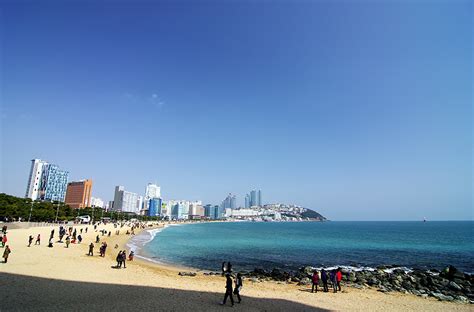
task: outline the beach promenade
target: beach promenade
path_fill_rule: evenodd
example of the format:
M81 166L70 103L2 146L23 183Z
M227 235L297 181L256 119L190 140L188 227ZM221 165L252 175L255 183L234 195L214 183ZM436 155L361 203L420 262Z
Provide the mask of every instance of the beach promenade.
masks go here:
M130 236L125 234L128 227L120 228L120 235L115 235L115 228L110 224L106 226L99 226L97 230L113 231L111 237L104 236L89 225L87 234L83 233L83 244L71 244L69 248L65 248L65 244L57 243L58 226L49 226L26 229L13 229L8 231L8 244L12 251L7 264L0 263L0 311L113 311L117 310L152 311L224 311L232 308L219 305L224 295L225 279L220 276L208 276L198 272L196 277L178 276L179 268L149 263L136 258L133 262L127 261L127 269L115 269L117 251L125 249ZM472 306L455 303L439 302L432 298L425 299L414 296L397 293L384 294L370 289L360 290L346 287L341 293L310 293L310 287L273 282L254 283L245 279L242 294L243 300L241 304L236 304L233 309L244 311L472 311ZM99 256L100 243L95 245L94 256L87 256L88 246L98 236L108 244L105 259ZM41 245L28 247L28 237L32 234L35 238L40 233L42 238ZM55 229L54 248L47 248L47 242L52 229ZM78 233L80 228L86 229L86 225L76 226ZM119 249L113 248L118 243Z

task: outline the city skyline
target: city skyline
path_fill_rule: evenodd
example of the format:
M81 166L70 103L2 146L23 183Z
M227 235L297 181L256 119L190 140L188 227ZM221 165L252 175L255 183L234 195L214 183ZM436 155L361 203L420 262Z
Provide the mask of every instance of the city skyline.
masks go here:
M110 202L114 186L121 185L141 195L147 182L157 181L167 198L186 198L219 205L227 193L239 194L239 206L244 206L244 196L251 189L263 189L266 202L295 204L315 210L332 220L451 220L473 219L472 112L472 4L460 2L407 3L288 2L274 4L237 2L223 4L189 2L185 11L179 3L147 2L139 6L126 3L2 3L2 63L0 191L24 198L31 158L45 159L68 170L70 182L87 177L94 181L93 196Z

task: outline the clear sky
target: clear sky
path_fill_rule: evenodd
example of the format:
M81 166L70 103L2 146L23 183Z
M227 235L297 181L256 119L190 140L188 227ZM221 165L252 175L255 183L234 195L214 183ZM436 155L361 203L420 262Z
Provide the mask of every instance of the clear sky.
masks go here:
M473 92L473 6L470 1L398 1L168 1L86 1L4 1L0 4L1 36L1 172L0 191L24 197L31 158L40 158L57 164L70 172L70 179L93 178L93 196L112 200L115 185L124 185L127 190L143 193L147 182L157 182L162 188L164 199L199 199L206 203L220 203L229 192L237 194L239 204L243 204L244 194L254 188L262 189L264 203L283 202L313 208L333 220L434 220L473 219Z

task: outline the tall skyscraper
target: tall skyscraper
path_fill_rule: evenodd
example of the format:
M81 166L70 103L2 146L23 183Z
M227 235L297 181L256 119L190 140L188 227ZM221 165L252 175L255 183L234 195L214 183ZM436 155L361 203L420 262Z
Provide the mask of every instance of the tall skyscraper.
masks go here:
M160 216L162 212L162 202L161 198L152 198L149 200L148 209L148 216Z
M139 202L139 198L138 194L131 192L125 191L124 186L115 186L114 200L112 210L117 211L125 212L129 212L138 214L140 210L140 207L138 207Z
M31 160L31 166L27 188L25 196L25 198L30 198L33 200L39 199L39 195L41 186L41 178L43 171L43 166L47 165L47 162L43 161L39 159L35 159Z
M56 165L48 163L39 159L34 159L33 158L25 197L35 200L40 199L40 200L57 201L64 201L69 173L66 171L62 170Z
M223 210L225 210L227 208L235 209L237 206L236 200L236 196L231 193L229 193L227 197L224 200L221 205L222 209Z
M245 208L250 208L251 204L250 206L250 195L248 194L246 194L245 199Z
M246 195L246 208L247 208L255 206L262 206L262 197L261 190L253 190L249 192L251 193ZM248 198L248 202L247 201Z
M152 198L161 198L161 190L160 186L157 185L152 183L148 183L146 189L145 194L145 198L151 199Z
M91 207L91 198L92 184L93 184L91 179L81 180L82 181L72 182L68 183L66 192L65 203L72 208L76 209L88 207Z

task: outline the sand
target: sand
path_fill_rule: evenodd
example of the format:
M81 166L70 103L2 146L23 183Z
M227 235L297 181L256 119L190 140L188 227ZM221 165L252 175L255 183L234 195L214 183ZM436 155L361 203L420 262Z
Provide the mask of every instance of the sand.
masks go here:
M115 257L118 252L113 245L118 244L122 250L131 236L125 234L126 228L121 228L121 235L101 236L108 244L107 256L103 258L97 254L100 244L96 244L94 257L87 256L88 246L99 232L94 232L93 227L88 225L89 230L81 244L72 244L67 249L64 244L55 243L53 248L47 248L47 241L51 229L55 228L55 240L57 240L58 228L49 226L26 229L13 229L8 231L8 245L13 249L7 264L0 263L0 311L77 311L96 310L111 311L132 309L136 311L217 311L231 309L229 301L225 307L220 305L224 294L225 278L218 276L205 276L200 271L196 277L178 277L179 268L151 263L135 258L134 262L127 262L127 269L115 269ZM384 294L371 289L344 288L343 292L335 293L310 293L310 287L274 282L254 283L246 279L241 294L243 303L234 305L233 309L244 311L472 311L472 306L464 304L440 302L432 298L425 299L411 295L396 293ZM36 236L39 232L42 237L42 245L27 247L28 235ZM115 231L112 225L98 226L98 230L105 229ZM85 226L77 226L78 231Z

